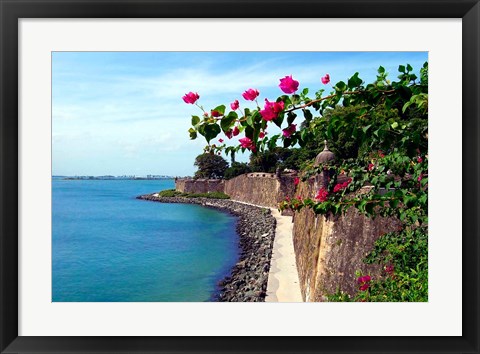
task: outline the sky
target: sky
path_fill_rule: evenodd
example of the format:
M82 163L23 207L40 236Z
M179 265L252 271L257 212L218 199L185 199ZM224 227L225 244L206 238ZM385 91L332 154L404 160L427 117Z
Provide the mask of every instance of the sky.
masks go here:
M202 115L200 108L182 101L182 96L191 91L200 94L199 102L207 111L221 104L228 105L238 98L241 108L255 108L255 104L242 98L241 93L250 88L256 88L260 93L258 101L262 107L265 98L274 100L283 93L278 86L280 78L290 75L300 83L300 90L308 86L311 94L323 87L328 94L337 81L345 81L356 72L367 84L375 79L378 67L382 65L389 74L391 80L396 80L398 65L411 64L416 73L428 58L428 52L52 52L52 143L53 175L73 176L78 175L154 175L187 176L192 175L196 169L193 164L196 156L202 153L206 142L201 135L195 140L190 140L188 132L192 115ZM332 82L324 86L319 79L328 73ZM230 139L220 136L231 145L237 145L239 136ZM248 161L248 151L242 156L237 153L236 161Z

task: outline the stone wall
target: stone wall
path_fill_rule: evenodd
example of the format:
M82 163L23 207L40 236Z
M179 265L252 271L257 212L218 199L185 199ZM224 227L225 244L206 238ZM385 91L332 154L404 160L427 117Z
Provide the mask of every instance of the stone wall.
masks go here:
M351 295L355 294L358 288L355 274L357 270L372 276L380 275L381 270L379 265L364 265L363 260L367 253L373 249L374 242L380 235L392 231L401 224L398 220L379 217L372 219L368 218L361 214L354 208L350 208L345 215L327 217L320 215L316 216L310 208L294 213L293 239L297 266L302 294L305 301L325 301L326 294L334 294L339 289ZM207 192L218 191L226 193L234 200L255 204L260 206L276 208L280 201L297 196L304 198L313 198L318 190L323 179L321 175L295 186L294 182L295 174L282 175L278 179L275 174L261 173L251 173L238 176L228 181L216 180L206 180L180 179L176 181L176 190L184 192L203 193Z
M363 263L363 259L373 248L375 240L384 233L391 232L401 224L398 220L380 217L374 219L368 218L361 214L354 208L350 208L345 215L337 216L331 216L315 215L311 209L305 209L294 214L293 238L300 283L303 297L305 301L325 301L326 294L335 294L339 289L353 296L357 292L358 286L355 274L357 270L374 277L380 275L381 269L379 265L367 265ZM301 182L298 187L298 194L305 198L314 196L318 186L313 178L305 182Z
M204 193L216 191L222 192L230 196L233 200L255 204L260 206L277 208L279 202L283 200L287 197L293 197L295 190L293 180L296 176L292 174L282 175L278 179L275 174L265 173L250 173L241 175L229 180L183 179L176 180L176 190L181 192L196 193Z
M225 180L215 179L210 180L208 179L177 179L175 182L176 187L174 188L178 191L185 193L197 193L220 192L224 192L225 187L224 186Z

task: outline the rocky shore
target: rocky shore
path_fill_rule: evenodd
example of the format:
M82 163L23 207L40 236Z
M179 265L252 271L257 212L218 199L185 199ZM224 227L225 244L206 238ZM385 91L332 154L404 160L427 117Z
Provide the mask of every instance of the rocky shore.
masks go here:
M269 209L244 204L225 199L170 197L159 197L154 194L149 194L136 197L144 200L167 203L191 203L222 210L238 217L236 229L241 250L239 260L233 268L230 275L218 283L220 290L216 296L215 300L225 302L261 302L265 301L270 262L275 234L276 221Z

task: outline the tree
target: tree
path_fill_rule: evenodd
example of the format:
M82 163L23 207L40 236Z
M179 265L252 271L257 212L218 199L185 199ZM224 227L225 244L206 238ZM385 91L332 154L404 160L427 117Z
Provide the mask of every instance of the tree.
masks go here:
M243 174L251 172L251 169L247 163L232 162L231 167L227 168L224 175L225 179L230 179Z
M213 179L222 178L228 166L228 162L221 156L213 154L208 153L204 153L196 157L194 165L198 167L198 169L195 173L194 178L208 178Z

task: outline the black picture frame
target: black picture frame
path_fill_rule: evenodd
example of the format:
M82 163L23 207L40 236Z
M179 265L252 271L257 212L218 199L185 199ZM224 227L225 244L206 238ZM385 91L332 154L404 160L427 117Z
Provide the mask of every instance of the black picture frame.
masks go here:
M0 110L0 157L0 227L1 233L0 258L0 353L178 353L358 353L478 353L479 255L478 231L479 219L478 207L479 197L479 106L480 6L478 0L303 0L296 1L239 0L98 0L0 0L1 35L0 52L1 77ZM462 18L462 165L462 231L462 284L462 337L214 337L18 337L18 154L18 19L23 18L229 18L284 18L295 18Z

